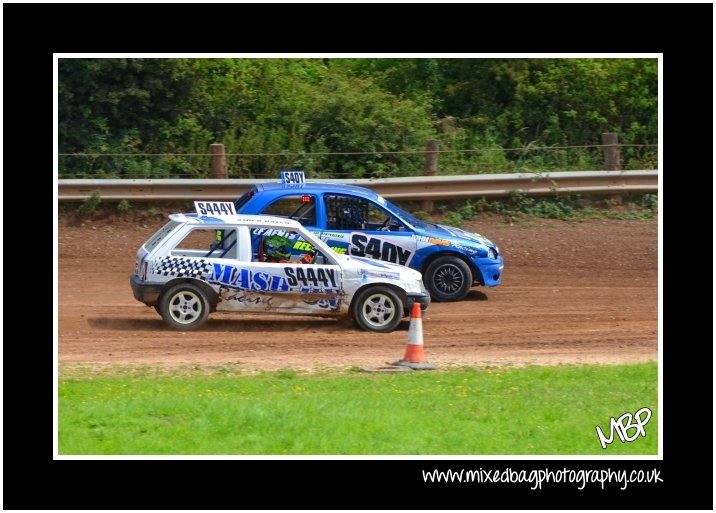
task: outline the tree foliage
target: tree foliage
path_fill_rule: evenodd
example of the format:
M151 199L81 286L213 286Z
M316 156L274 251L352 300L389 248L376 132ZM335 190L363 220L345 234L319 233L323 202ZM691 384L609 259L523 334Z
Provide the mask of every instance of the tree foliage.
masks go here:
M59 147L62 154L97 154L92 156L64 156L60 162L61 176L126 177L206 176L209 168L208 145L217 141L226 145L230 177L274 177L279 169L304 169L313 177L375 177L417 175L425 164L421 153L400 153L423 150L427 139L436 138L447 152L440 155L440 173L462 173L562 169L600 169L600 152L563 148L599 144L602 132L617 132L622 144L658 144L657 60L626 58L473 59L226 59L204 58L158 59L88 59L64 58L59 60ZM655 149L626 148L623 157L628 167L655 167ZM534 148L555 147L549 151Z

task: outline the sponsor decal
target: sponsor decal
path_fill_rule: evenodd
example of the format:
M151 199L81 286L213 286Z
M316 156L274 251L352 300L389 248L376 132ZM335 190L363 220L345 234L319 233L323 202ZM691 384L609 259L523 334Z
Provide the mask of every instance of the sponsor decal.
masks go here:
M297 250L300 251L313 252L314 250L313 245L307 242L302 240L298 240L292 247Z
M348 234L341 233L327 232L313 232L318 235L319 235L321 239L328 244L331 250L338 254L347 254L347 248Z
M233 301L239 304L250 304L257 305L264 304L270 307L274 297L263 294L256 294L249 292L232 289L221 286L219 292L220 296L223 301Z
M374 237L370 237L361 233L354 233L351 237L351 244L349 254L361 257L369 257L378 260L386 261L402 265L406 265L412 255L411 251L395 244L392 242Z
M286 266L284 270L287 282L290 287L298 287L299 285L304 288L308 287L312 287L321 291L336 289L335 270L321 268L294 266Z
M188 257L178 257L166 256L152 262L151 267L151 273L167 277L167 276L190 277L201 279L205 279L210 270L211 264L204 258L199 259Z
M236 267L231 265L217 263L213 263L208 276L208 282L223 285L232 288L237 289L261 291L288 291L290 288L285 276L274 275L263 271L253 271L249 269Z
M251 231L252 235L275 236L279 236L287 238L290 240L296 239L300 236L297 232L293 231L288 231L279 229L265 228L257 228Z
M479 255L479 251L477 249L458 243L453 243L453 246L457 249L471 256L475 256Z
M368 277L374 278L385 279L400 280L400 274L395 272L385 271L375 271L371 270L369 271L364 271L364 274Z
M317 291L310 289L300 291L305 294L302 298L304 303L313 306L323 309L336 310L339 308L341 300L338 293L332 294L329 298L323 297L311 298L311 295L321 291Z
M433 237L424 236L420 235L415 235L416 241L424 243L431 245L449 246L452 244L449 240Z
M208 282L232 289L237 289L245 291L278 292L297 291L302 293L339 292L336 279L336 270L312 266L306 267L293 265L282 267L284 275L279 275L264 271L258 271L221 263L212 263L207 278ZM250 302L247 298L244 302Z
M348 239L348 234L344 233L326 232L322 232L320 235L321 239L325 241L331 240L344 241Z
M469 240L476 241L482 244L489 245L493 243L483 236L477 233L471 233L461 229L447 226L440 225L440 227L446 230L450 233L455 236L464 238Z

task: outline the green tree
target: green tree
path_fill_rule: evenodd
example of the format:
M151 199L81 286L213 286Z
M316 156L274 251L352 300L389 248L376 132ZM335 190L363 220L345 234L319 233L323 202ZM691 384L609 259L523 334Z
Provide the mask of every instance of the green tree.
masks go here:
M372 177L416 175L424 165L423 154L401 155L396 152L422 149L427 138L438 138L445 153L440 156L440 173L500 172L517 170L588 169L600 166L599 151L565 150L535 151L538 147L600 144L600 133L616 131L624 144L657 144L657 60L624 58L595 59L475 58L341 59L73 59L59 59L59 147L61 153L104 154L97 157L61 157L62 176L122 177L205 176L209 169L208 144L221 141L229 153L252 154L228 156L230 176L253 177L275 176L280 168L304 169L316 177ZM655 151L627 147L623 154L627 168L655 164ZM309 153L357 153L361 155L313 155ZM519 148L527 151L503 151L507 148Z
M443 145L454 149L502 147L507 148L528 148L538 146L591 145L600 144L602 132L618 132L621 142L628 144L656 144L658 131L657 60L636 58L500 59L432 59L404 59L356 60L348 61L346 68L356 76L371 76L387 91L420 101L428 91L431 97L426 103L441 128ZM529 151L507 154L515 166L542 167L580 165L592 165L598 153L587 155L583 152L552 151L548 154ZM634 150L626 149L627 160L631 155L639 160L641 156Z
M64 58L59 60L58 96L59 100L59 147L61 153L157 153L177 151L176 138L183 129L194 129L184 116L192 91L191 76L185 73L180 61L173 59L86 59ZM69 158L63 163L66 167L79 169L81 173L98 176L113 175L139 176L148 175L152 165L147 159L119 157ZM177 171L177 162L172 163L172 159L166 159L154 168L166 167L168 172ZM186 166L178 162L179 169Z

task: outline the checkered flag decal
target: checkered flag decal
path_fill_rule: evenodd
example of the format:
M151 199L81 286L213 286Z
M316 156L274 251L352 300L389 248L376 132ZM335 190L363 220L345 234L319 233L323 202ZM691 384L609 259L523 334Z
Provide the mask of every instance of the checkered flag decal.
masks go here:
M211 264L204 259L198 259L186 257L179 257L165 256L152 264L151 272L154 274L159 274L163 276L192 277L206 280L210 269Z

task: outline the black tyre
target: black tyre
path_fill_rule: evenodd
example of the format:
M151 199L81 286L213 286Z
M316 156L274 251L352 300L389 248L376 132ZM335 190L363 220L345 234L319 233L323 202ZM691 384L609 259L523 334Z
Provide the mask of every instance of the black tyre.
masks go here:
M387 287L378 286L364 288L353 300L351 306L352 316L357 325L363 330L377 332L389 332L395 329L401 321L404 308L402 300L394 291Z
M451 256L446 256L435 259L426 269L424 275L424 280L425 286L430 294L432 299L445 302L461 300L466 296L472 286L473 279L471 271L467 263L457 257Z
M162 296L159 306L159 313L167 324L171 327L178 330L185 331L195 330L204 324L208 317L209 313L209 303L203 290L199 287L190 283L180 283L167 290Z

